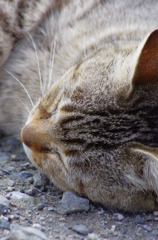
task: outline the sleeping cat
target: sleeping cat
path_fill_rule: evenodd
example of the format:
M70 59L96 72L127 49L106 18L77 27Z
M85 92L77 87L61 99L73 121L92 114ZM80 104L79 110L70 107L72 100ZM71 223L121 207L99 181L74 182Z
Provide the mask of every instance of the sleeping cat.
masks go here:
M21 127L21 139L27 155L34 165L47 175L54 184L64 191L72 191L88 198L93 201L101 204L106 207L115 208L127 211L152 211L158 209L157 199L158 191L158 72L158 30L154 30L158 27L158 1L137 0L133 1L125 0L120 2L115 0L111 1L91 0L62 1L54 0L26 1L22 0L8 1L3 0L0 4L1 13L0 18L0 107L1 111L0 118L0 129L9 134L19 135Z

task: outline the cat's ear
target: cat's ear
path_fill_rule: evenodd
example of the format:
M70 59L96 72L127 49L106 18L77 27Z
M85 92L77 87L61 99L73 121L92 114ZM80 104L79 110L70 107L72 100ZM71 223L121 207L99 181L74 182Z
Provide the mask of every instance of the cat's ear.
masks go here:
M137 64L135 68L135 70L132 81L132 85L141 84L158 84L158 29L157 29L151 33L148 37L142 49L138 58Z

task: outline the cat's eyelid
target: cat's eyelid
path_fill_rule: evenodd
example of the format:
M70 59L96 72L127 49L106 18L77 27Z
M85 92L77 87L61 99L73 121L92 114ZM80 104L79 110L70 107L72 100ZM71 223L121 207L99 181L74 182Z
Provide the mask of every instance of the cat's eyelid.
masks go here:
M55 110L51 112L51 116L55 115L56 114L56 110Z

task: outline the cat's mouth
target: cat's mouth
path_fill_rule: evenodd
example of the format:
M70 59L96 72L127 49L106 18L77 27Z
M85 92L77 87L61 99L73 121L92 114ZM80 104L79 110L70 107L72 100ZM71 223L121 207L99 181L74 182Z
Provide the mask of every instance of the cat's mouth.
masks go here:
M57 159L61 161L62 163L61 153L60 155L58 147L53 144L49 142L50 140L48 136L47 132L45 132L41 131L41 129L37 127L37 123L29 123L29 124L23 127L21 131L21 138L23 145L24 148L27 155L30 160L37 168L42 169L43 169L43 159L45 163L47 158ZM46 139L47 137L47 141Z

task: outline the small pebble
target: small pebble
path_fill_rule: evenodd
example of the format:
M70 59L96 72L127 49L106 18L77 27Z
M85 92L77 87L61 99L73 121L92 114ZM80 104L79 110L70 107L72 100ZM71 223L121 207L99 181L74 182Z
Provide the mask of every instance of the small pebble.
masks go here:
M158 230L153 230L151 233L152 235L157 236L158 236Z
M38 229L42 228L41 227L41 225L37 223L35 223L31 226Z
M4 220L1 220L0 218L0 229L8 229L9 231L10 227L10 223L8 221Z
M20 158L19 157L15 155L11 155L11 160L17 162L21 161L20 160Z
M99 238L97 234L93 233L89 233L86 239L89 240L99 240Z
M43 226L42 225L40 229L42 232L46 232L45 231L46 228Z
M123 221L124 217L123 215L119 213L116 213L113 215L117 217L117 220L121 221L122 219Z
M0 196L0 215L3 215L8 213L9 205L10 203L8 199L1 195Z
M45 185L49 183L49 179L45 176L47 175L45 175L40 172L39 172L33 177L34 185L35 187L40 188L44 185Z
M72 230L73 230L78 233L84 235L88 235L89 233L93 233L91 232L93 231L84 225L82 224L74 224L72 228Z
M153 229L149 226L145 225L143 225L143 229L149 232L153 231L151 230Z
M25 193L25 190L24 189L20 189L19 192L21 193Z
M85 198L83 198L71 192L65 192L63 195L62 199L57 209L57 211L58 213L63 215L64 214L68 214L78 212L87 212L89 209L89 200Z
M27 179L30 184L33 184L33 177L30 177Z
M16 189L13 187L9 187L6 189L10 192Z
M158 216L158 211L154 211L153 214L154 216Z
M15 185L15 181L11 180L7 178L8 179L0 179L0 186L11 187L13 187Z
M35 196L37 192L38 191L34 188L30 188L32 189L29 189L25 192L30 196Z
M141 217L139 216L141 215L137 215L135 219L135 223L138 224L143 224L143 221Z
M12 192L6 195L9 197L10 197L11 201L17 205L19 208L22 204L24 206L31 204L35 204L35 199L32 197L24 193L19 192L15 191Z
M23 171L20 173L20 177L26 179L27 179L33 176L33 174L27 171Z
M9 175L10 173L8 170L4 169L2 169L2 174L5 175Z
M142 233L138 232L134 233L137 235L135 236L141 237L142 235Z
M28 162L24 163L20 165L22 168L26 168L30 166L30 164L31 163Z
M9 235L5 238L5 240L9 240L13 239L20 240L26 240L30 239L30 240L34 239L43 240L48 240L48 239L44 233L38 229L34 227L22 227L21 225L15 224L13 224L15 225L11 227L11 231Z
M19 219L20 216L18 215L20 214L14 213L13 214L14 219Z
M45 204L41 203L37 205L37 210L43 210L43 209L45 206Z
M0 163L3 164L1 163L6 163L9 159L8 155L4 153L0 152Z
M111 231L115 231L116 226L114 225L111 226Z
M48 211L54 211L54 208L52 207L48 207Z
M150 216L147 216L146 221L152 221L153 220L153 216L152 215L148 215Z

